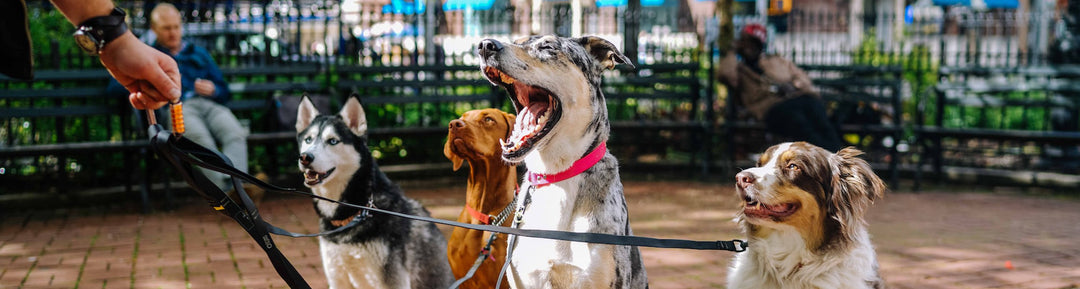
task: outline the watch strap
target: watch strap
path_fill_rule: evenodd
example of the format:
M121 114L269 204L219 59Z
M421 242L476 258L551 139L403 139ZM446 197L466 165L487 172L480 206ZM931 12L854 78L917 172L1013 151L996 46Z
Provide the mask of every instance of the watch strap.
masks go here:
M120 8L116 6L109 15L93 17L80 23L79 27L84 29L86 32L91 33L100 41L99 49L104 47L108 43L123 35L128 29L125 21L126 13Z

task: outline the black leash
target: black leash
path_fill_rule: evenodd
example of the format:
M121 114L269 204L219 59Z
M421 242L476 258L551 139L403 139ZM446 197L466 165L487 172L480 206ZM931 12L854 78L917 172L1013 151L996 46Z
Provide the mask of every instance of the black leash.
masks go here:
M501 288L501 283L511 263L511 258L516 247L517 236L513 235L508 235L508 242L507 255L503 265L497 278L496 289ZM531 192L534 187L530 186L526 189L522 205L515 213L514 223L511 224L512 228L517 229L523 221L524 212L531 203Z
M748 243L742 240L722 241L697 241L677 239L668 239L595 233L590 233L510 228L498 226L470 224L428 217L417 216L338 201L290 188L283 188L263 182L248 174L238 170L220 160L211 159L202 160L185 156L184 160L196 165L241 179L260 187L267 191L294 194L356 208L413 220L471 229L528 237L601 244L664 248L707 250L722 250L740 252L745 250Z
M234 177L233 184L243 204L238 204L229 198L220 188L198 171L189 163L191 159L203 158L232 167L230 161L223 155L203 147L164 129L161 125L153 124L149 130L151 137L151 144L158 152L161 157L165 159L177 169L182 177L190 184L193 190L205 199L216 210L235 220L260 246L267 255L276 271L290 288L311 288L303 278L280 251L271 238L269 226L275 228L264 221L256 208L238 181Z
M491 247L494 242L498 237L498 233L493 232L489 237L485 245L474 262L474 263L462 278L455 281L448 289L457 289L462 284L473 277L475 273L487 258L488 259L492 252ZM515 209L517 200L517 195L515 194L514 199L496 216L491 216L491 225L500 226ZM500 288L497 283L496 289ZM499 278L501 279L501 274Z
M235 220L264 250L277 272L291 288L311 288L278 248L271 239L270 233L294 237L318 236L340 232L361 222L364 214L359 214L347 225L328 231L315 234L294 234L270 224L262 219L256 207L241 186L240 179L268 191L294 194L356 208L413 220L477 230L508 234L511 242L517 237L529 237L578 242L645 247L708 250L745 251L749 243L741 240L721 241L698 241L604 234L545 230L519 229L516 224L510 228L498 226L469 224L428 217L416 216L377 208L346 203L290 188L284 188L269 184L235 168L226 156L216 151L205 148L177 134L172 133L157 124L152 112L148 110L151 127L149 128L150 142L159 155L175 167L196 193L206 199L214 209ZM237 204L200 172L196 171L193 165L219 172L232 176L233 186L242 202ZM177 106L173 106L173 124L176 131L183 131L182 115L178 117ZM522 208L527 207L530 197L527 191ZM506 264L509 264L511 250L507 252ZM520 223L520 209L514 221ZM514 248L512 243L508 248ZM506 270L505 264L502 271Z

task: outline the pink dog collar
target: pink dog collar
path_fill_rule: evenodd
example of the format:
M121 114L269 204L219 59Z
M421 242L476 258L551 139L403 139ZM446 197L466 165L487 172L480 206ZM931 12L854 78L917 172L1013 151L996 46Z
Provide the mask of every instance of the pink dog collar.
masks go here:
M607 151L606 144L601 142L594 150L582 158L574 162L570 168L562 172L550 175L546 175L529 172L527 173L526 178L531 184L532 186L537 188L545 186L571 178L589 169L601 160Z

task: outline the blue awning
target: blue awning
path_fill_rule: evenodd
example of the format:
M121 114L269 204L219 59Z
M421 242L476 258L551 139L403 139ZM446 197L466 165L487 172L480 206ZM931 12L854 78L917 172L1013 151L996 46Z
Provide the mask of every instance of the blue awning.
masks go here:
M981 0L986 4L987 8L991 8L1016 9L1019 5L1018 0ZM971 0L933 0L933 4L941 6L951 6L955 5L964 6L971 6Z
M447 0L442 7L444 11L464 10L470 8L473 10L487 10L491 8L496 0Z
M387 14L403 14L407 15L420 14L424 13L426 8L423 0L406 1L404 0L391 0L391 3L383 6L383 10L382 13Z
M627 0L596 0L596 7L619 7L627 5ZM644 7L658 7L663 5L665 0L640 0L641 5Z

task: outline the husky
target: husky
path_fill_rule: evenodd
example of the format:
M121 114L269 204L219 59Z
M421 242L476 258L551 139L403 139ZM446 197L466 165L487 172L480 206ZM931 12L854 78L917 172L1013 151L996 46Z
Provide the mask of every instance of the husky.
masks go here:
M454 281L447 259L446 240L434 224L404 219L381 214L362 214L362 210L326 201L315 200L314 207L320 219L320 229L325 231L344 226L359 215L366 218L354 227L319 238L320 252L329 288L446 288ZM304 184L319 196L348 203L373 206L381 209L428 217L430 213L417 202L404 196L402 190L390 181L378 167L367 145L367 125L364 110L355 96L350 97L338 115L321 115L306 95L299 106L296 127L300 156L298 162L304 177Z
M507 140L502 141L504 160L513 163L524 163L528 171L522 183L518 206L521 228L627 235L632 235L616 158L605 150L610 131L605 100L601 90L602 72L619 64L632 66L629 59L618 51L612 43L597 37L563 38L552 36L532 36L508 44L489 39L480 42L478 49L481 59L481 71L490 82L506 89L517 111L515 126ZM510 267L506 275L512 288L648 288L647 276L637 247L594 244L522 237L508 247Z

